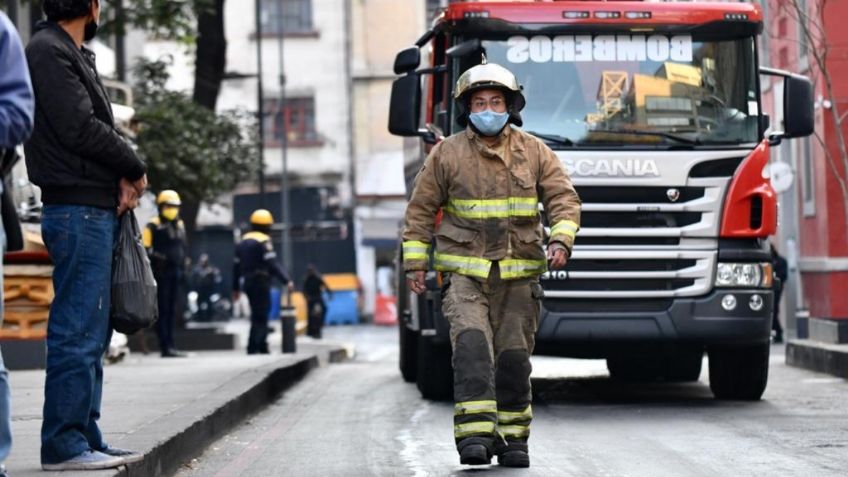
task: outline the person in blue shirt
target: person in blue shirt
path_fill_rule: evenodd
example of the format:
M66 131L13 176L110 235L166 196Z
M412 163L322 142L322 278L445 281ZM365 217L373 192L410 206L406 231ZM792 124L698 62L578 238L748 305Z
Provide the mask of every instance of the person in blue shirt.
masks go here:
M0 10L0 158L4 157L7 150L11 150L28 138L33 128L34 114L34 97L29 72L20 38L8 17ZM10 426L10 392L7 373L0 353L0 477L7 475L3 464L8 456L12 441ZM2 307L2 253L0 250L0 307ZM0 226L0 242L5 249L5 229ZM0 179L0 188L4 187L1 177ZM2 323L2 312L0 312L0 323Z
M20 144L29 137L33 127L34 111L34 97L27 64L21 41L14 26L6 15L0 10L0 149L10 149Z

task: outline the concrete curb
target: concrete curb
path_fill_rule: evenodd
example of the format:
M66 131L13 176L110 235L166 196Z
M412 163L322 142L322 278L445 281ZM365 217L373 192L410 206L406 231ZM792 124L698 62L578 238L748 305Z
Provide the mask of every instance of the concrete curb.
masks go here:
M116 443L120 447L138 449L144 452L143 461L110 471L88 472L63 472L62 476L89 475L124 477L148 477L172 475L186 462L201 454L208 445L279 397L285 390L295 384L320 364L319 357L311 355L289 363L271 363L242 374L218 387L215 392L199 398L193 413L178 412L162 416L126 439ZM330 356L341 362L348 356L343 349L330 350ZM156 442L151 448L150 442Z
M840 345L828 344L810 340L789 340L786 346L786 364L818 372L830 374L848 380L848 345Z

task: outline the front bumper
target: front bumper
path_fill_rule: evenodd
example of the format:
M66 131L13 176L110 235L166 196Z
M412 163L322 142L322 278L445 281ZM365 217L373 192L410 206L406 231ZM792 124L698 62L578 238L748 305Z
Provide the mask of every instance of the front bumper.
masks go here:
M707 345L714 344L740 344L765 342L769 340L774 296L772 290L752 289L717 289L706 296L690 298L677 298L672 300L638 304L638 299L629 309L627 299L614 304L607 300L597 300L597 304L586 303L570 305L570 299L547 299L543 301L542 313L537 334L537 353L564 356L575 356L604 355L603 351L595 354L592 349L605 344L650 342L677 342ZM721 305L722 298L729 294L735 295L737 303L735 310L725 311ZM757 311L752 310L749 305L750 296L758 293L763 299L763 308Z

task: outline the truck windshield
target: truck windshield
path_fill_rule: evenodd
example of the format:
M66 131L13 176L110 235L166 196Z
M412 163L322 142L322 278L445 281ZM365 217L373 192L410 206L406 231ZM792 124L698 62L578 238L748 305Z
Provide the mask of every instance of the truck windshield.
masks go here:
M516 35L481 41L487 60L502 65L516 73L528 103L522 114L525 130L544 136L565 138L551 143L552 147L609 146L645 146L650 147L728 145L759 142L759 107L756 84L757 79L753 38L728 41L698 41L687 35L629 34L585 35ZM480 59L464 58L459 67L463 70Z

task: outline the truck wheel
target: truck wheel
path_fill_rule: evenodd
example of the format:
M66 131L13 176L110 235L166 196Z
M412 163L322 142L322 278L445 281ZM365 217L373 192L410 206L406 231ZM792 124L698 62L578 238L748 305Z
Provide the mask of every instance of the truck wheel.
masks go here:
M416 382L417 362L418 335L414 330L410 330L403 320L398 324L399 332L399 367L403 378L405 382Z
M418 336L417 348L417 386L423 398L433 400L453 400L453 371L451 362L452 354L449 344L436 344L430 337Z
M667 382L688 382L697 381L701 374L703 358L703 349L678 351L671 354L664 360L663 369L663 376Z
M709 363L710 387L716 399L737 400L759 400L767 386L770 348L768 343L746 346L716 346L708 349Z

